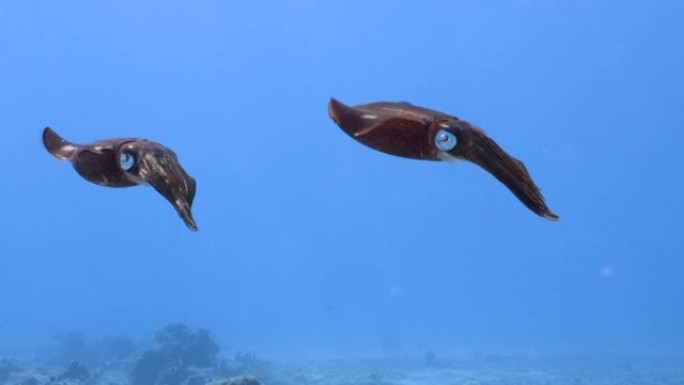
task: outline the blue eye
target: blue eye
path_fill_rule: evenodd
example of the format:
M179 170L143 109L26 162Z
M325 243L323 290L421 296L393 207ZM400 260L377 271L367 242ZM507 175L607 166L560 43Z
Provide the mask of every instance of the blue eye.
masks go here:
M135 166L136 162L135 156L129 153L123 152L122 152L119 157L119 162L120 168L124 171L129 171Z
M455 135L449 131L443 130L439 130L435 137L435 146L439 151L443 152L447 152L453 150L456 146L458 141Z

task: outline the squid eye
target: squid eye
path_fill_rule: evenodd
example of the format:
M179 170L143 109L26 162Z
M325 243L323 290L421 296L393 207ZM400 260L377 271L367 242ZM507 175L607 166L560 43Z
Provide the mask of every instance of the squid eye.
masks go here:
M439 130L435 138L435 146L439 151L444 152L450 151L456 147L458 141L456 136L452 133L448 131L444 130Z
M135 166L136 162L135 156L129 153L123 152L122 152L119 157L119 164L120 166L123 171L129 171Z

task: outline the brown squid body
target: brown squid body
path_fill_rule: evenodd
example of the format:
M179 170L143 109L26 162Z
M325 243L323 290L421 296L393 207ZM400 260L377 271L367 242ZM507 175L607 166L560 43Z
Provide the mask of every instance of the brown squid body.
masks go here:
M379 102L350 107L332 98L329 103L328 110L329 115L342 130L357 141L369 147L387 154L408 158L435 161L447 161L461 159L475 163L490 173L506 186L525 206L535 213L550 220L557 220L558 216L549 210L539 189L535 184L523 163L519 160L509 155L479 128L465 121L438 111L420 107L407 103Z
M47 151L59 159L69 161L80 176L91 182L102 186L115 187L126 187L149 184L172 204L189 229L197 232L198 228L192 216L191 209L196 189L196 181L184 171L173 151L158 143L139 138L122 138L101 140L85 145L79 145L67 141L47 126L43 132L43 143Z

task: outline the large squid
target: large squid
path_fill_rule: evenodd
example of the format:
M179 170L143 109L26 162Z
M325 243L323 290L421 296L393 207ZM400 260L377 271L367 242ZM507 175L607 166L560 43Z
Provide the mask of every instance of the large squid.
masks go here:
M461 159L475 163L490 173L508 188L525 206L538 215L553 221L559 217L550 211L539 189L533 181L525 165L519 160L509 155L481 129L459 118L437 111L413 105L409 103L378 102L350 107L332 98L328 106L328 114L343 131L357 141L369 147L387 154L414 159L434 161L452 161Z

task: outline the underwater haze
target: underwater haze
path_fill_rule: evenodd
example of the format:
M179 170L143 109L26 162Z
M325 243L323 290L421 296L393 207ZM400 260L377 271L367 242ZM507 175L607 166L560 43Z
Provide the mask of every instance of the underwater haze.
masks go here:
M247 351L265 362L367 358L377 360L416 357L416 361L494 354L509 357L634 355L684 357L684 179L680 148L684 140L684 24L684 3L676 1L454 0L406 1L119 1L115 2L4 0L0 5L0 149L3 160L0 235L0 355L25 370L52 362L48 358L66 336L78 334L87 342L123 335L141 349L168 324L186 325L190 332L208 330L224 358ZM406 102L449 113L480 127L510 154L522 160L559 220L553 223L532 213L501 183L473 163L426 162L391 156L363 146L344 133L327 114L331 96L351 106L379 101ZM75 144L120 137L143 137L171 147L198 187L192 211L200 231L190 232L170 204L150 187L106 188L84 181L67 162L57 160L44 149L40 134L47 125ZM362 378L356 384L404 384L392 377ZM271 375L262 383L288 383ZM424 383L467 383L447 380Z

